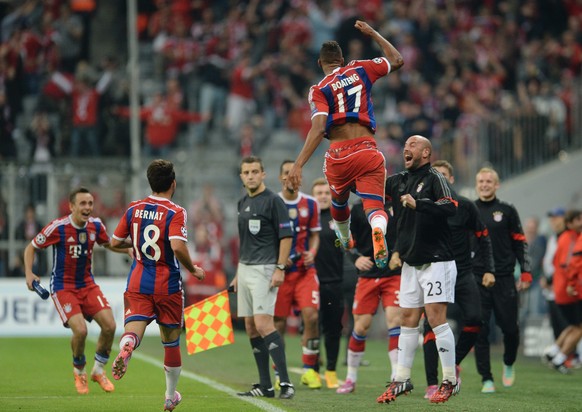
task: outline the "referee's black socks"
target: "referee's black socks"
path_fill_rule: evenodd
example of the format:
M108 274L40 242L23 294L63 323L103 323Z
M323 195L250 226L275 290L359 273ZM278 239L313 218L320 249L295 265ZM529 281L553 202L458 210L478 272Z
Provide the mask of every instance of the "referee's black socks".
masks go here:
M278 331L275 331L270 334L264 337L264 343L267 348L280 376L280 382L290 382L286 364L286 360L285 351L283 340L280 335Z

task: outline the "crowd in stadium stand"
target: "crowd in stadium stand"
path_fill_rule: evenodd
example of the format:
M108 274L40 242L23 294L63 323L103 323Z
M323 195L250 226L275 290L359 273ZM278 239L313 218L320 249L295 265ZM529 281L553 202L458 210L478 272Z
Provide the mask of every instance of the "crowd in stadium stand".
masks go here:
M163 86L164 110L149 110L171 120L175 129L183 130L173 110L195 110L201 115L190 139L203 146L212 129L237 142L242 126L250 124L263 129L289 128L303 138L309 126L308 87L322 77L316 63L320 43L335 38L346 52L346 61L379 55L370 41L352 28L356 18L364 18L397 46L404 58L406 67L381 84L375 100L380 146L388 155L399 152L404 138L416 133L429 137L438 150L455 155L472 152L470 136L481 120L492 120L498 136L531 136L522 126L508 131L500 112L518 118L543 117L542 139L550 154L568 145L571 131L572 82L582 65L582 5L578 0L548 1L450 1L400 0L388 1L324 0L234 1L140 0L138 26L141 44L151 44L154 67L153 79L163 85L176 79L183 92L178 100ZM117 57L92 62L89 49L91 12L73 10L65 0L27 0L3 5L0 54L0 130L3 140L1 159L16 157L16 145L10 144L26 96L38 96L33 110L59 114L58 128L62 136L48 151L55 156L84 155L129 155L129 145L109 136L127 136L127 122L116 110L128 104L127 81ZM525 143L510 150L516 162L527 156ZM491 144L489 150L493 160L506 151ZM160 143L170 149L180 143L173 136ZM249 141L243 143L240 151L248 150ZM399 162L391 162L390 167L399 170ZM146 133L144 145L150 144Z
M419 0L368 1L346 0L212 0L138 0L138 26L140 46L151 50L151 80L160 86L154 94L141 96L144 154L169 156L175 146L205 148L216 135L236 145L242 157L267 146L271 130L283 128L296 131L299 147L310 125L307 90L322 77L316 61L322 41L337 39L346 54L345 60L375 57L381 53L353 27L357 18L365 19L400 50L406 65L376 86L377 143L388 159L389 174L401 169L401 144L413 133L431 138L437 156L452 158L460 175L464 169L463 159L476 150L473 137L484 120L492 131L487 156L492 162L507 161L513 168L538 153L555 154L570 143L573 124L571 115L573 83L582 66L582 1L490 0L485 1ZM54 158L73 156L129 156L128 79L125 70L126 41L119 42L119 54L95 62L91 52L95 10L83 9L77 1L55 0L30 0L0 4L0 87L0 160L33 159L39 188ZM547 148L532 153L524 140L538 138ZM217 236L213 228L206 228L211 239ZM25 146L16 144L17 137L24 136Z

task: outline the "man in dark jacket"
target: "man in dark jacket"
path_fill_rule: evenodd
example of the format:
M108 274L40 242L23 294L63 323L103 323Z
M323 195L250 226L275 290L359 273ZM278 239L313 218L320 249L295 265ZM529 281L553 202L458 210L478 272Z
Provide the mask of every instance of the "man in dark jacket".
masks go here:
M432 146L429 140L415 134L406 141L403 152L405 171L389 177L386 183L386 198L392 202L397 223L397 239L390 262L391 269L401 265L400 305L402 309L402 323L398 347L398 363L396 376L384 394L378 398L378 402L392 402L400 395L414 389L410 379L412 365L419 338L419 320L424 310L434 332L443 371L443 380L439 388L429 400L434 403L446 402L456 392L457 384L455 369L455 339L446 319L447 303L454 303L454 291L457 272L452 249L448 217L456 213L457 203L444 177L430 165Z
M475 202L484 223L487 227L492 243L495 266L495 284L490 289L480 286L482 311L484 323L475 346L475 354L478 372L482 377L482 393L494 393L495 389L490 363L489 322L492 311L495 315L496 323L501 329L504 337L503 374L503 386L508 387L513 385L515 378L514 363L516 359L519 342L518 309L519 303L518 290L529 288L532 279L526 241L517 210L512 204L499 200L496 196L496 192L500 185L497 172L489 168L483 168L476 174L476 190L479 198ZM476 255L474 272L479 284L487 271ZM521 275L517 285L513 276L516 261L520 263Z

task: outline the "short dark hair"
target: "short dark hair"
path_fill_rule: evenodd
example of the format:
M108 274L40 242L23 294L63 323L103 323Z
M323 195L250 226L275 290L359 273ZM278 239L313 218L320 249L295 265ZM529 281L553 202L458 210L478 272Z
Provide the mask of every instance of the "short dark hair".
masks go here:
M263 172L264 168L262 160L260 157L251 155L252 156L247 156L242 159L239 168L239 173L243 172L242 171L242 165L245 164L259 163L260 164L261 172Z
M432 163L432 167L439 167L446 168L451 176L454 176L454 169L453 167L448 161L444 160L438 160Z
M320 50L319 58L322 63L329 64L336 63L341 64L343 57L343 53L341 48L337 41L328 41L323 43Z
M573 209L569 209L571 210L567 210L564 216L565 223L572 223L576 218L582 214L582 212L581 210Z
M283 167L287 164L291 163L295 163L295 161L290 159L284 159L280 166L280 173L281 175L283 171Z
M164 159L156 159L151 162L147 170L147 177L151 190L155 193L162 193L169 190L175 178L174 166L172 162Z
M78 187L74 189L69 193L69 202L71 203L75 203L77 193L91 193L87 188L83 187Z

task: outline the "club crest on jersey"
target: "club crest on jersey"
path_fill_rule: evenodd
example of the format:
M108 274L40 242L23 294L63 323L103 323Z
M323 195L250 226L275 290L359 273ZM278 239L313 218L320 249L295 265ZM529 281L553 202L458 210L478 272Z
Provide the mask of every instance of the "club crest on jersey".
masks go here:
M293 220L297 218L298 214L298 212L296 208L292 208L288 210L289 218Z
M421 182L417 187L416 192L419 193L420 193L424 186L424 182Z
M90 233L89 238L91 241L95 241L96 240L96 236L95 233Z
M255 235L258 234L261 228L261 221L258 219L250 219L248 223L248 227L251 234Z
M86 243L87 239L87 233L85 232L81 232L80 234L79 232L78 238L80 243Z
M304 218L308 217L309 213L309 210L306 208L300 208L299 211L300 216Z
M496 222L501 222L503 218L503 212L499 211L495 211L497 212L493 212L493 220Z
M46 241L46 236L41 233L40 233L36 236L35 240L38 245L41 245L45 243Z

